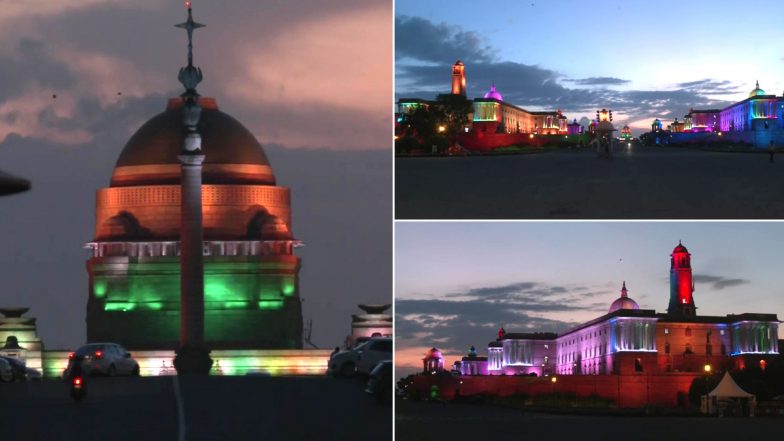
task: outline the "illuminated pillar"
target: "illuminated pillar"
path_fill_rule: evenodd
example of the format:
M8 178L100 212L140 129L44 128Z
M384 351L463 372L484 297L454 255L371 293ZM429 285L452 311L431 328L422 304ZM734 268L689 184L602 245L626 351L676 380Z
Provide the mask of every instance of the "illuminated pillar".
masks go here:
M693 293L694 289L693 285L692 270L690 264L690 253L679 241L679 245L675 248L671 257L670 288L670 301L668 307L668 314L680 316L691 317L696 315L696 308L693 298Z
M179 79L186 89L183 98L185 102L182 113L182 121L187 131L184 141L182 153L178 156L181 166L180 272L181 281L180 306L180 343L174 362L178 374L208 374L212 366L212 361L204 344L204 282L203 259L202 198L202 165L204 158L201 147L201 138L197 128L201 113L196 85L202 80L201 70L192 65L192 34L194 29L203 26L193 21L190 7L188 7L188 21L180 25L188 32L188 66L180 70Z
M452 70L452 94L466 96L466 90L465 67L461 60L457 60L457 62L453 65Z

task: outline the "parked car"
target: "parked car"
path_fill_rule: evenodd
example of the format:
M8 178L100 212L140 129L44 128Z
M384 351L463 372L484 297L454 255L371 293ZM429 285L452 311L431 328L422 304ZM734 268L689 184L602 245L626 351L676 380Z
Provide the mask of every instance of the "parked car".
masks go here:
M383 361L392 359L392 338L374 338L350 350L336 353L331 356L328 365L327 374L339 376L351 377L357 374L368 375L376 365Z
M42 375L41 371L28 367L26 369L26 377L28 381L41 381L42 379Z
M17 358L4 356L0 356L0 360L4 360L10 365L12 373L12 377L11 381L26 381L26 366L25 362Z
M0 382L9 382L13 381L13 372L12 367L10 363L4 359L0 358Z
M371 372L365 391L376 399L380 403L391 403L392 399L392 377L393 373L392 362L391 360L386 360L379 363Z
M63 374L66 378L75 359L82 359L82 369L85 374L90 375L105 375L109 376L122 375L129 375L138 376L140 371L138 363L125 348L118 344L114 343L91 343L81 347L69 355L69 363Z

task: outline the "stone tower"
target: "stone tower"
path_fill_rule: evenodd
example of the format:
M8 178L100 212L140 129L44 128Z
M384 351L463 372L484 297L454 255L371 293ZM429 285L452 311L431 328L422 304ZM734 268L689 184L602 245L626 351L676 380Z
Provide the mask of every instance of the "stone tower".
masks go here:
M455 64L452 67L452 89L451 93L455 95L459 95L466 96L466 90L465 67L461 60L457 60Z
M694 287L690 262L690 254L686 248L679 241L679 245L675 247L671 256L670 287L670 299L667 314L672 315L686 317L692 317L696 315L696 307L694 303L693 295Z

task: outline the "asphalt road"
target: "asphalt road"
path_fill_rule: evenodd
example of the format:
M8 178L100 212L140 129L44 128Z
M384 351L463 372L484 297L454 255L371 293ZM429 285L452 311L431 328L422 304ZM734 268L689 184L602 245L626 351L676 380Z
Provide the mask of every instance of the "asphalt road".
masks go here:
M767 154L705 152L687 149L636 146L617 154L612 160L599 160L593 151L562 150L537 154L476 157L395 158L395 210L397 219L759 219L784 218L784 154L771 165Z
M328 439L351 440L392 440L392 406L378 404L364 392L364 382L360 380L296 377L248 377L183 378L180 384L184 407L186 440L313 440ZM0 384L0 441L29 440L177 440L179 435L177 406L172 377L152 377L148 378L91 378L87 399L79 404L72 402L68 394L68 385L59 381L28 383Z
M488 439L527 439L598 441L613 440L657 441L733 440L756 441L770 440L780 436L784 427L784 420L763 418L649 417L578 416L524 413L520 410L497 407L462 404L421 403L398 400L396 404L396 439L410 441L431 441L435 439L454 441L472 441Z

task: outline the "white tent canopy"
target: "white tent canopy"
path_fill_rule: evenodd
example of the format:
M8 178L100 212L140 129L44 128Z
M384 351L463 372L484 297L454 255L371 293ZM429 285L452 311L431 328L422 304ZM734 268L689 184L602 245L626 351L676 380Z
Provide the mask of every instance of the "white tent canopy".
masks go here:
M745 398L749 397L753 397L753 395L745 391L737 385L728 372L725 372L724 376L718 385L712 391L708 393L708 396L713 397L721 398L725 397L728 398L741 397Z

